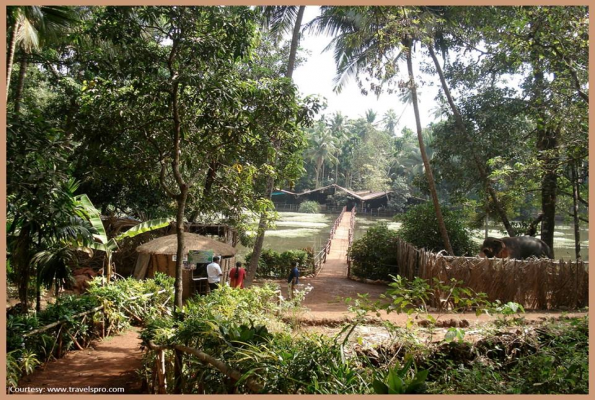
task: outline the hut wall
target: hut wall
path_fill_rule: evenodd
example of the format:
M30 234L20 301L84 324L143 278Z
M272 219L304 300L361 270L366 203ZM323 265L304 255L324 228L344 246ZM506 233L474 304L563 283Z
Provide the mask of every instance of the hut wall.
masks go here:
M172 260L172 255L152 254L147 271L146 277L150 278L154 277L156 272L161 272L169 276L174 277L176 276L176 262ZM184 270L182 275L183 287L183 300L185 300L193 295L192 275L192 271L188 271Z

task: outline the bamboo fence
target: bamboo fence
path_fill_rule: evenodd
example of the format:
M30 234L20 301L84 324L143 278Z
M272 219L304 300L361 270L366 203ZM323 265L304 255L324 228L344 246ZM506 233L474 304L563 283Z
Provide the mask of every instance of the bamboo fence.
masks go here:
M545 259L529 259L525 260L470 257L453 257L418 249L405 241L399 240L396 249L398 274L410 280L416 277L424 278L433 286L434 277L445 283L453 278L463 282L463 286L468 287L479 293L485 293L490 301L499 300L504 303L511 301L522 304L525 309L576 309L588 306L588 262Z

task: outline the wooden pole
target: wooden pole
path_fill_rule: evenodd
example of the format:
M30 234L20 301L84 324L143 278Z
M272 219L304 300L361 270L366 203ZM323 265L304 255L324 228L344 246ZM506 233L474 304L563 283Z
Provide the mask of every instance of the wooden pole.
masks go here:
M196 349L181 345L163 346L158 346L152 342L148 342L148 346L151 350L160 351L167 349L174 349L178 351L196 356L201 361L210 364L226 376L237 382L242 378L242 373L231 368L221 361L197 349ZM244 382L246 386L254 393L258 393L262 392L264 388L262 385L251 378L247 378Z

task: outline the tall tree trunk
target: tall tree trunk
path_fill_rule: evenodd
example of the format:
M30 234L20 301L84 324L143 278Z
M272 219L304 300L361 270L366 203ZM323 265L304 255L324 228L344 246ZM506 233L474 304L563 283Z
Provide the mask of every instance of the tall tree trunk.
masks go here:
M178 73L174 68L174 63L179 43L174 39L168 62L168 67L172 81L171 100L171 105L173 124L173 151L172 170L174 177L179 189L179 194L175 196L177 203L176 228L177 241L175 286L174 291L174 316L178 319L182 318L181 311L183 307L183 269L184 247L184 221L185 207L189 189L189 185L184 180L180 172L181 134L181 120L178 101L179 91ZM182 391L182 365L183 355L179 350L175 350L174 377L174 385L173 392L180 395ZM163 179L163 168L162 171L162 184L164 184Z
M30 229L29 224L25 223L19 234L15 248L12 255L12 261L16 274L18 287L19 299L23 307L22 306L21 313L27 313L28 307L28 289L30 277L30 243L31 239L30 234Z
M180 172L179 167L181 128L180 119L178 109L178 85L176 82L173 86L172 103L172 111L174 123L173 133L174 139L174 155L172 163L172 169L174 177L178 185L180 191L176 199L177 203L176 227L177 241L178 246L176 256L175 298L174 309L179 311L183 306L183 282L184 234L184 220L185 208L188 191L188 186L184 181Z
M412 46L413 42L411 39L407 39L403 41L403 43L407 49L406 50L407 65L409 77L409 83L412 96L413 105L416 122L417 133L421 156L423 161L430 191L435 210L440 233L446 250L449 254L454 255L443 218L441 211L434 180L432 172L426 152L423 140L416 86L413 69L412 58Z
M41 312L41 282L40 284L41 276L40 272L39 267L38 267L36 275L36 311L37 313Z
M267 214L263 212L260 218L255 243L252 254L251 260L246 272L245 286L248 287L252 284L258 264L264 241L264 236L266 231L267 221ZM287 78L291 79L295 68L295 62L299 39L300 34L299 33L305 8L305 6L300 6L294 26L286 75ZM267 180L266 196L270 201L274 189L275 183L274 177L269 177ZM272 166L276 165L276 160L273 160ZM281 144L273 143L274 147L276 147Z
M484 239L486 239L488 238L489 220L489 198L486 197L485 221Z
M321 168L320 165L317 164L316 170L315 173L316 173L315 180L315 188L316 190L319 186L320 179L320 172Z
M557 180L556 167L558 159L558 151L557 153L559 127L553 127L548 120L549 118L546 103L546 82L540 59L540 49L534 47L531 51L531 63L533 70L533 83L531 103L536 112L537 134L537 148L539 151L539 158L544 166L541 195L543 218L542 224L541 239L553 250L556 204ZM533 30L533 35L537 35L540 26L536 25Z
M257 233L253 250L251 257L250 262L246 271L245 284L246 287L251 286L253 282L258 264L258 261L262 252L265 234L267 226L267 217L265 213L263 213L260 218ZM269 177L267 181L267 185L266 189L267 193L272 193L274 188L274 177Z
M27 68L28 64L27 55L23 53L23 57L20 61L19 77L14 100L15 101L14 108L15 113L18 114L20 113L20 107L24 86L26 75Z
M556 171L558 159L556 150L557 146L557 134L555 129L546 129L537 133L542 135L538 140L537 146L543 156L545 169L542 181L542 210L544 215L542 225L541 238L553 251L554 247L555 213L556 215L557 181L557 171Z
M8 100L8 96L10 84L11 77L14 61L14 55L15 55L18 32L21 26L19 19L17 19L14 24L11 33L9 44L7 51L8 55L7 60L7 65L6 88L6 100Z
M472 151L474 162L492 200L499 216L509 236L514 237L516 233L509 221L505 211L498 198L497 194L493 188L490 180L483 164L476 153ZM427 46L432 58L441 82L442 87L455 118L456 125L458 129L466 138L471 144L470 148L473 148L473 138L468 133L461 116L452 98L449 88L447 84L441 67L434 52L432 45L431 44Z
M574 225L575 247L575 255L577 260L581 259L580 233L579 220L579 186L577 174L577 161L574 161L571 165L571 175L573 190L573 217Z
M305 9L305 6L300 6L299 8L297 17L294 25L291 44L286 77L291 79L295 68L295 63L300 34L301 25Z

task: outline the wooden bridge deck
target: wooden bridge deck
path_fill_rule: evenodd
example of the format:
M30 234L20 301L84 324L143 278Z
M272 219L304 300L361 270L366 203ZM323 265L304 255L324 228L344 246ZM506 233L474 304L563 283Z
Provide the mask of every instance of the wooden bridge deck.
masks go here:
M326 260L316 278L333 277L347 278L347 253L349 244L348 239L350 224L351 212L346 211L344 214L331 242L330 252L327 256Z

